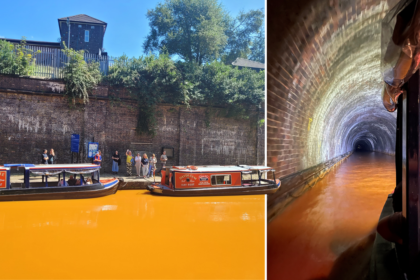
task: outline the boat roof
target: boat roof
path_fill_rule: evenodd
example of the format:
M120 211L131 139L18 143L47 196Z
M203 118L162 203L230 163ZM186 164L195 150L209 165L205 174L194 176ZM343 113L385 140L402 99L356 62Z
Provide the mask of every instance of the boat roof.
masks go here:
M172 166L171 171L192 172L198 172L196 173L205 172L247 172L255 170L265 171L269 171L274 170L273 168L265 166L261 166L253 165L255 166L239 165L235 166L235 165L228 166L216 165L213 165L209 166L194 166L198 169L195 170L186 168L188 167L186 166Z
M83 164L49 164L51 165L45 164L41 164L37 165L31 164L4 164L4 166L0 166L1 171L3 167L6 170L11 167L24 167L25 169L34 170L52 170L57 169L64 170L85 169L96 169L100 168L100 166L95 164L87 163Z

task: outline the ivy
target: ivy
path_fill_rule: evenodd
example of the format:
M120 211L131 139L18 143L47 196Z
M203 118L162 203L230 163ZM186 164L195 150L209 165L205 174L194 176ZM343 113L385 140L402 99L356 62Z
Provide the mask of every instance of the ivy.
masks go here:
M129 58L126 56L122 56L116 60L106 79L110 86L117 92L127 90L131 96L137 100L138 112L138 120L136 130L140 134L145 133L154 136L155 134L156 121L155 116L156 104L161 103L178 104L189 105L191 85L187 82L184 82L181 74L174 63L167 54L161 54L158 56L152 54L136 58Z
M85 105L89 100L89 95L92 91L95 86L101 81L102 77L99 68L99 63L95 62L91 62L87 63L84 59L84 50L76 51L72 49L67 48L63 41L64 47L63 52L67 55L68 61L65 65L63 70L65 87L65 93L74 104L77 99L82 100Z

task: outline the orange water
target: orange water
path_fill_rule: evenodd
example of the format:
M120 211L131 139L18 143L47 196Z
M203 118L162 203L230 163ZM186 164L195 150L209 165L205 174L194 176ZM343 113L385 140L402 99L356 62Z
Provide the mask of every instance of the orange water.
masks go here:
M119 191L114 195L93 199L19 202L0 202L0 250L1 254L0 267L0 278L5 279L27 278L34 279L91 278L104 279L264 279L264 226L265 196L171 197L153 196L142 190Z
M367 235L376 225L388 194L392 192L395 186L395 172L394 157L376 153L355 153L327 175L311 189L305 193L286 208L284 212L269 224L267 230L267 269L268 279L289 279L298 280L319 279L328 275L337 257L348 247Z

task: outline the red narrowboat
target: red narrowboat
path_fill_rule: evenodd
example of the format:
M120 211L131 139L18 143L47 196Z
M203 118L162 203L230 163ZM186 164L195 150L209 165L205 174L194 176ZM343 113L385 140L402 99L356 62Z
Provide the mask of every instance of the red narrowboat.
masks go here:
M162 178L160 183L154 183L146 187L151 193L156 194L175 196L230 195L261 194L267 194L276 192L280 187L280 181L275 179L274 168L263 166L251 166L240 165L236 166L174 166L162 171ZM272 178L268 179L270 173Z

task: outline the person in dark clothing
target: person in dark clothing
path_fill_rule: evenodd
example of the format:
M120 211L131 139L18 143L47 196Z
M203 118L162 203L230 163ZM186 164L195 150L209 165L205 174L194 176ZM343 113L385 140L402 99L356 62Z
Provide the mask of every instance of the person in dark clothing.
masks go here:
M70 175L70 177L68 181L67 182L69 186L73 186L76 185L77 180L75 179L74 179L73 175Z
M45 148L42 155L41 162L43 164L48 164L48 160L49 158L47 152L47 151Z
M113 173L118 174L119 169L120 155L119 156L118 151L115 151L115 152L112 156L113 161L112 170Z

